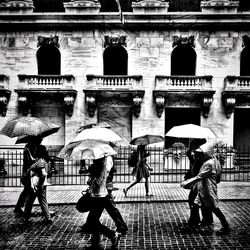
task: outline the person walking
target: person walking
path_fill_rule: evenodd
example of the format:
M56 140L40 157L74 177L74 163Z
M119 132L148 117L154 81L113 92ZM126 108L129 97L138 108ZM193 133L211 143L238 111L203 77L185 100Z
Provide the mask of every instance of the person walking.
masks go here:
M142 180L142 178L145 178L145 183L146 197L150 197L154 195L149 192L150 181L149 179L150 175L150 171L152 171L152 170L148 164L146 158L150 155L148 151L146 151L146 145L138 145L137 152L137 156L138 160L136 165L133 169L132 174L135 178L134 179L129 185L128 187L123 189L124 194L127 198L127 193L129 190L131 188Z
M107 236L111 241L112 245L112 249L116 249L118 245L121 236L120 232L112 230L104 225L100 223L100 218L104 209L109 206L110 202L108 198L107 181L108 171L110 171L105 163L105 157L93 160L93 165L90 170L90 178L88 183L89 185L89 190L91 198L91 203L93 206L88 215L86 224L89 231L92 235L91 241L93 249L100 249L100 238L101 234Z
M193 229L196 229L198 225L199 226L205 226L212 225L213 223L213 217L212 213L208 207L202 206L200 208L194 202L196 197L198 193L197 189L197 185L193 185L190 189L189 195L188 197L188 201L190 209L190 216L188 222L188 226ZM199 156L195 152L196 149L201 145L205 143L206 143L206 139L192 139L194 140L190 140L189 147L187 151L187 156L190 162L190 168L188 172L186 174L184 178L186 180L195 176L198 174L200 169L202 165L202 162ZM202 217L202 221L199 213L199 208L201 210Z
M106 196L105 203L103 203L105 209L114 222L117 228L118 229L115 230L123 235L127 234L128 228L119 210L116 206L112 192L113 190L113 178L116 171L116 169L112 156L107 156L105 159L105 163L108 173L107 179L106 182L106 186L108 193ZM91 222L88 216L85 224L80 227L80 231L83 232L89 232L89 231L91 227ZM91 172L94 167L93 165L89 170L91 174ZM90 177L91 178L92 174Z
M47 190L46 191L47 186L47 182L48 162L48 153L45 146L41 145L40 144L37 148L36 154L37 160L31 166L27 171L30 173L31 181L31 185L30 185L26 200L25 201L24 216L26 221L29 221L31 214L33 204L36 198L37 197L42 210L43 214L45 217L45 224L52 224L51 214L50 213L46 196Z
M42 140L42 138L35 136L30 138L29 142L25 145L23 153L23 164L21 182L23 186L23 189L19 196L19 197L14 209L14 213L17 214L23 215L23 209L25 202L26 198L30 191L31 182L30 181L30 177L27 173L27 171L35 161L36 157L37 147L41 144Z
M197 187L197 195L195 199L194 203L200 207L204 206L208 208L217 216L221 223L222 227L215 233L218 235L224 235L230 233L230 226L221 210L220 211L217 191L217 187L218 175L220 175L220 169L218 166L219 162L216 159L213 154L213 148L211 144L205 143L199 147L196 151L197 154L200 154L201 162L202 160L202 165L199 171L198 175L183 182L181 184L182 187L187 188L192 185L196 183Z

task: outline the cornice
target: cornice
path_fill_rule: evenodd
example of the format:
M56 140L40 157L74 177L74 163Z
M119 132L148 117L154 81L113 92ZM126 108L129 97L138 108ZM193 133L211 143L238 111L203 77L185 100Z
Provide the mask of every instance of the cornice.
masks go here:
M12 14L0 14L0 30L14 30L18 29L29 30L58 28L60 29L85 28L85 29L94 28L116 27L123 28L161 28L167 29L174 28L184 28L188 29L193 28L213 28L224 29L234 27L239 27L243 29L250 26L250 12L234 13L216 13L216 14L196 12L173 12L166 14L136 14L127 12L123 14L123 22L121 21L119 13L80 14L54 13Z

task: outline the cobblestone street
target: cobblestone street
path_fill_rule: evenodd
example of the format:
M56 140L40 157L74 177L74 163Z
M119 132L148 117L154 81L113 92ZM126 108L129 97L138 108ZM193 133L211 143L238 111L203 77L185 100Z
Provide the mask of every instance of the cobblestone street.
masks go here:
M189 216L189 208L186 201L187 197L185 192L176 185L151 185L155 196L151 199L139 198L139 196L144 188L142 183L132 190L128 198L123 198L120 185L115 199L119 201L117 205L128 225L129 230L127 235L122 237L119 244L119 249L221 249L250 249L250 216L249 185L246 183L241 185L237 183L233 186L229 183L220 184L219 188L220 206L231 226L232 230L230 234L226 236L217 236L214 232L220 228L219 220L214 216L214 223L213 227L198 228L196 231L190 231L187 227L187 220ZM79 196L80 187L73 187L63 190L63 187L58 187L59 191L56 191L57 187L50 187L49 196L58 194L58 198L52 205L50 201L50 209L56 212L52 225L44 225L42 216L39 216L40 206L35 206L33 210L35 215L28 224L24 224L20 218L15 216L13 212L13 205L16 198L20 192L14 192L13 189L1 189L1 205L6 204L0 208L1 220L1 237L0 241L1 249L85 249L89 244L90 235L78 232L79 227L85 222L87 213L82 214L77 211L74 204ZM109 227L115 228L114 224L106 212L102 216L102 222ZM111 249L111 241L103 237L103 249ZM3 196L8 197L8 191L12 198L12 204L10 197L4 200ZM170 192L172 195L171 199L168 199ZM71 201L68 203L63 203L67 200Z

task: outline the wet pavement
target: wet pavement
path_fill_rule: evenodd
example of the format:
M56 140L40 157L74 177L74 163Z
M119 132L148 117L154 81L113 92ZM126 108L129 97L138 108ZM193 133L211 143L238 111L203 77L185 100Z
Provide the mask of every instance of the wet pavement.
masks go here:
M151 184L151 188L154 195L152 198L146 198L144 192L144 186L142 183L131 189L128 193L128 198L124 197L122 190L126 184L115 184L118 190L114 192L116 199L117 205L127 224L129 229L128 234L122 237L118 246L119 249L250 249L250 183L225 183L219 184L219 189L220 207L229 222L232 229L231 234L224 236L218 236L214 233L221 227L219 221L214 215L214 225L209 227L199 228L192 230L188 229L187 222L189 215L189 208L187 202L187 196L189 191L179 187L179 184L163 184L157 183ZM36 216L32 217L31 221L27 224L19 217L14 215L13 210L13 206L21 190L20 188L0 188L0 249L85 249L89 245L90 235L78 232L79 227L85 222L88 213L79 213L75 208L75 203L80 196L84 186L48 186L48 198L50 209L56 211L52 225L45 225L43 222L43 217L39 215L40 207L36 205L33 210ZM105 211L102 216L102 223L114 229L115 229L114 223ZM111 244L110 240L103 237L102 241L103 249L111 249Z

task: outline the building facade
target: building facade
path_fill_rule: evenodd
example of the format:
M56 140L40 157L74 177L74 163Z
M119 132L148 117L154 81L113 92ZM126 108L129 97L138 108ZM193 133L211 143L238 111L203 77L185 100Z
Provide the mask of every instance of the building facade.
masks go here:
M246 1L213 0L201 1L180 0L176 1L151 0L133 1L99 1L95 0L69 1L45 1L39 5L39 1L0 1L0 127L8 120L17 116L35 116L47 121L61 126L59 132L44 139L43 144L61 147L73 139L78 128L89 123L108 122L114 131L127 140L146 133L163 135L173 126L188 123L192 123L208 127L224 142L236 147L241 144L250 145L250 63L250 4ZM1 137L1 145L15 144L6 138Z

